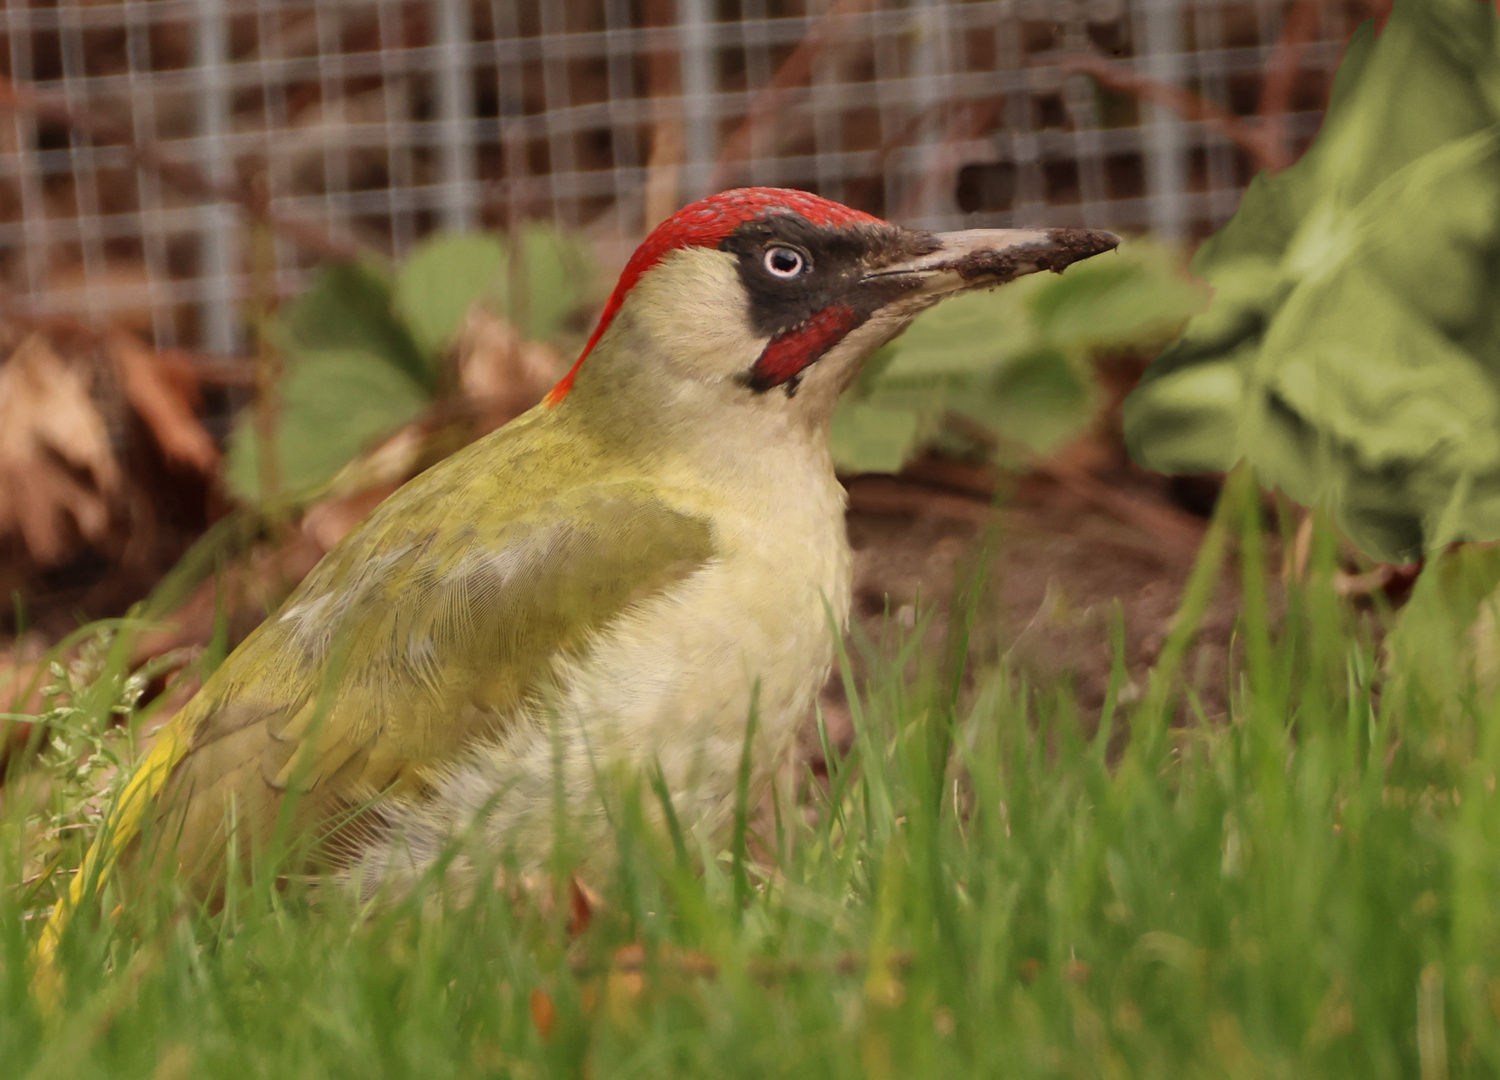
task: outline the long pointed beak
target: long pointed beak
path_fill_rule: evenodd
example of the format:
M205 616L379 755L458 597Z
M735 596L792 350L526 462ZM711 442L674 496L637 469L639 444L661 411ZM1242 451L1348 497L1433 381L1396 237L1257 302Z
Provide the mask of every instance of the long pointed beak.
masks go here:
M1059 272L1071 264L1117 247L1121 238L1107 231L1076 228L1058 228L1039 230L971 230L934 234L938 247L925 255L874 271L864 279L869 282L903 282L914 294L932 297L1006 283L1018 277L1044 270Z

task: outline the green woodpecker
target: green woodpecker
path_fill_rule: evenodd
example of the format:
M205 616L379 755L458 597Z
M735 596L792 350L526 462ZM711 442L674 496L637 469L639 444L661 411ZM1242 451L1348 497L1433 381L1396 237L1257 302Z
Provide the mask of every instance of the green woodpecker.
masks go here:
M653 231L629 261L579 361L537 407L406 484L322 560L285 604L226 660L162 733L132 779L48 933L52 942L69 906L108 874L116 853L177 871L203 891L227 870L226 852L250 853L281 827L329 831L324 864L365 890L420 874L454 838L474 835L532 865L548 850L560 791L578 836L595 847L608 837L594 779L613 764L660 767L682 825L710 837L730 822L748 717L758 716L750 782L758 787L788 752L832 664L834 624L849 611L851 563L844 522L845 494L834 474L827 437L836 400L869 355L940 299L1068 264L1116 246L1116 236L1091 230L913 232L798 190L730 190L687 207Z

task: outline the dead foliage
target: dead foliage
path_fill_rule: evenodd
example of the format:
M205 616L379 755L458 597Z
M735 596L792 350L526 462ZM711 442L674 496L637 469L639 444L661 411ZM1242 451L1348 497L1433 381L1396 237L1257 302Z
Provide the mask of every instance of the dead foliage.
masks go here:
M105 545L120 507L121 473L108 430L90 395L91 374L63 360L44 338L37 334L29 335L0 368L0 539L18 539L38 566L57 566L76 554L82 544Z
M157 352L131 333L116 329L107 335L108 350L120 374L127 400L148 427L169 463L191 468L209 478L215 477L221 457L219 449L196 415L202 404L197 378L181 353Z

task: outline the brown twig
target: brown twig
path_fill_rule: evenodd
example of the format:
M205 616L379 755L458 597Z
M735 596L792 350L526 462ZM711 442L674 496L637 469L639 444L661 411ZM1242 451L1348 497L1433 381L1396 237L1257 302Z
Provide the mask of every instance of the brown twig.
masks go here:
M0 75L0 110L24 112L62 124L98 144L116 146L125 151L133 162L189 196L233 204L253 219L262 221L297 246L328 260L348 261L375 256L373 251L354 240L336 236L307 221L286 216L259 202L250 186L212 179L194 165L171 158L156 144L137 142L124 127L88 108L45 97Z
M1300 71L1302 54L1312 35L1322 0L1297 0L1287 17L1271 60L1267 67L1258 108L1264 138L1268 144L1286 153L1285 116L1289 109L1293 90Z
M778 69L770 81L755 97L745 118L723 145L710 182L711 191L728 186L738 165L748 158L752 140L783 106L790 94L809 80L814 64L839 37L839 21L846 16L857 14L869 7L871 0L835 0Z
M1247 120L1197 94L1142 75L1097 56L1081 54L1061 58L1057 65L1065 70L1088 74L1105 86L1170 109L1186 119L1204 123L1247 151L1260 168L1277 172L1291 163L1290 155L1280 144L1271 138L1265 126Z

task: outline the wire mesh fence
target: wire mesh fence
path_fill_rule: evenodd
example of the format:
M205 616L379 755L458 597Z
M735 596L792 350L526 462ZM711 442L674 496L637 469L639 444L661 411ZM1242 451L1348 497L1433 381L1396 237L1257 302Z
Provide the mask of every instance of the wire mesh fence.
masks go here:
M1306 16L1287 68L1278 136L1294 151L1316 131L1331 74L1364 4L1351 0L601 0L111 0L34 4L12 1L0 13L0 71L48 108L13 107L0 117L0 283L25 311L123 323L157 343L232 354L243 346L250 240L241 212L213 192L241 192L240 203L397 257L435 228L510 228L527 219L551 218L623 253L650 225L692 197L745 182L806 188L901 222L939 228L1071 223L1152 230L1174 240L1202 236L1230 216L1256 162L1211 114L1192 118L1086 73L1080 58L1102 59L1135 76L1201 96L1225 117L1256 114L1289 17ZM289 293L326 252L283 229L275 242L275 287Z

